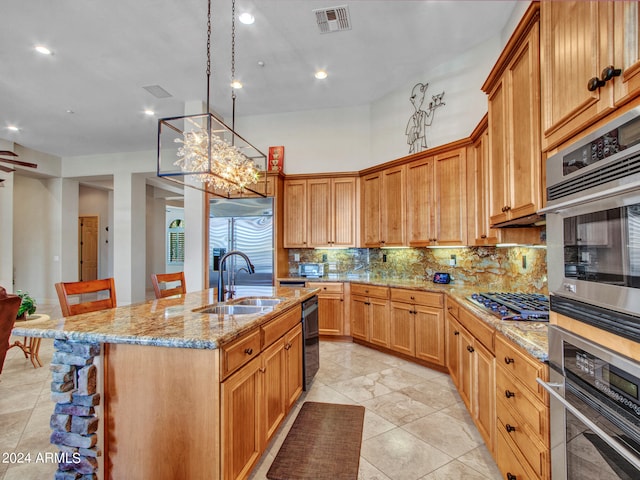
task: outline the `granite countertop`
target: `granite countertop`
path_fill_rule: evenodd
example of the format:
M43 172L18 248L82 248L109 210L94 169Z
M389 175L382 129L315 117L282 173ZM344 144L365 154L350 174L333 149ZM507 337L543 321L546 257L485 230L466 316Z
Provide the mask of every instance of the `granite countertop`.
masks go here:
M429 280L418 278L396 278L382 277L370 274L355 275L350 273L344 275L331 275L319 278L305 278L293 277L281 278L277 280L294 280L318 282L341 282L360 283L397 288L404 288L425 291L445 293L475 316L489 324L499 332L529 353L535 358L543 362L548 361L548 322L518 321L502 321L467 298L473 293L483 290L477 287L463 286L453 284L435 284Z
M29 325L15 324L12 334L19 336L35 337L107 343L118 343L183 348L214 349L247 331L270 320L289 308L313 296L318 289L266 287L236 287L236 299L249 296L270 297L278 297L284 299L270 311L256 314L220 316L216 314L199 313L194 311L217 303L215 289L211 289L94 312L44 321Z

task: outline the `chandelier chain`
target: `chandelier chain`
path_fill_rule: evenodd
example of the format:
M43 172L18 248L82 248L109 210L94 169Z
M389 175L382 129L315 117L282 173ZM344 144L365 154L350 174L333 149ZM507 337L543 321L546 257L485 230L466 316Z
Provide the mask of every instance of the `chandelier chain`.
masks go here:
M207 62L206 71L207 83L206 106L206 112L209 113L210 109L210 87L211 65L211 0L208 0L207 23Z
M232 20L231 25L232 29L231 42L231 81L234 82L236 81L235 72L235 52L236 34L235 17L236 11L236 7L235 0L232 0ZM232 97L235 98L235 92L232 86Z

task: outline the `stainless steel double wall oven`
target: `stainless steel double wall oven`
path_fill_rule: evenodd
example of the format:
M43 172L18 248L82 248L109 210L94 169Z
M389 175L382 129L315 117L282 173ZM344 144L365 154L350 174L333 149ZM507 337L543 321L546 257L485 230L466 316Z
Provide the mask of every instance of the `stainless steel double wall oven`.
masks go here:
M540 382L550 392L551 422L552 475L554 479L586 479L591 478L640 479L640 366L637 358L628 358L599 343L599 331L640 349L640 107L632 110L547 159L547 205L543 211L547 219L547 261L551 311L587 325L584 331L597 332L590 338L583 338L552 323L549 328L550 383Z

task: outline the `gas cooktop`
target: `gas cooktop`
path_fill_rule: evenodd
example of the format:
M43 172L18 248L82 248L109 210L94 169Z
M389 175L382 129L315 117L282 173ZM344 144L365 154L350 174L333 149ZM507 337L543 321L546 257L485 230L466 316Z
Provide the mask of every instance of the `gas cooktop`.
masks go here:
M484 307L503 320L515 320L545 322L549 321L549 298L543 294L531 293L515 293L493 292L488 292L484 293L473 293L470 299L475 303Z

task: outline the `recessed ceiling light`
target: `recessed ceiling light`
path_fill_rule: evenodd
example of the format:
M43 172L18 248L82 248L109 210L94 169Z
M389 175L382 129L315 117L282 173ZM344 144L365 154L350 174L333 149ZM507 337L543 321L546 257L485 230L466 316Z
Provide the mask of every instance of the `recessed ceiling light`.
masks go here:
M235 80L231 82L231 84L232 88L236 89L240 89L244 87L243 86L241 82L237 80Z
M238 18L241 23L249 25L254 23L255 21L255 17L249 13L245 12L241 14Z
M52 55L53 53L50 49L42 45L37 45L34 47L36 51L44 55Z
M315 78L318 79L326 79L328 75L326 71L322 70L320 70L315 73Z
M144 110L144 112L145 115L151 116L155 115L155 112L153 110L148 109Z
M19 129L17 126L13 125L11 125L7 126L7 128L8 130L16 132L20 130Z
M74 114L75 112L75 111L71 109L67 109L66 112L68 114Z

